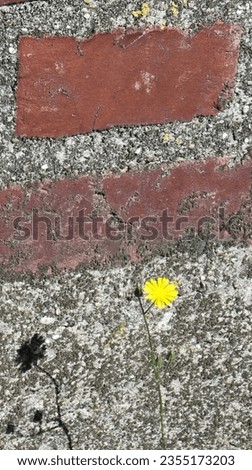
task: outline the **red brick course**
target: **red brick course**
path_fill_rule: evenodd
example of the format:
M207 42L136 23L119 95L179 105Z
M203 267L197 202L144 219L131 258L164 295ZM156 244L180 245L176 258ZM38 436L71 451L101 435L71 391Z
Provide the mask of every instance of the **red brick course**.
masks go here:
M11 4L15 4L27 2L29 1L30 2L35 0L0 0L0 6L2 6Z
M16 186L0 191L0 261L5 268L14 271L35 271L40 267L54 266L58 268L74 268L82 263L89 265L94 261L103 263L112 258L117 264L122 260L136 261L145 257L145 251L161 244L168 244L181 237L186 237L188 230L192 230L201 237L251 239L251 159L230 168L228 158L210 158L200 162L186 162L175 165L164 165L154 170L116 175L109 175L103 178L84 176L74 180L45 181L26 189Z
M188 33L172 28L131 31L118 30L112 33L98 34L87 40L78 41L71 37L47 37L43 38L21 37L19 47L19 71L18 80L16 134L20 136L33 137L56 137L110 128L117 125L133 125L163 123L175 120L190 120L197 115L213 116L225 105L225 100L232 95L240 43L241 29L239 25L217 22L213 25L203 29L193 36Z

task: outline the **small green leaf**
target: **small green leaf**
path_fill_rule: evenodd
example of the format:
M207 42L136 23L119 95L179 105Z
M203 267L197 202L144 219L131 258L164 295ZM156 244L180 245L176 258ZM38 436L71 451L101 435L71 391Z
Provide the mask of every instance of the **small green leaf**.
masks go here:
M159 369L161 369L163 365L163 359L162 355L158 355L156 359L156 364Z
M175 350L172 350L168 353L167 358L167 359L169 363L173 363L174 362L176 358L176 354Z

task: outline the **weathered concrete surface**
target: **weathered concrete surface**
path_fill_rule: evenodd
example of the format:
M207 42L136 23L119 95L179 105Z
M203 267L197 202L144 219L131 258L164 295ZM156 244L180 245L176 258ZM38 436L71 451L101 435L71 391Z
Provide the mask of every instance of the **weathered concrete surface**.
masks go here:
M98 34L84 41L79 41L69 37L45 38L21 37L19 47L19 79L17 95L17 114L16 135L30 137L57 137L110 128L117 125L149 124L164 123L175 120L189 121L196 116L212 116L217 114L231 94L233 89L242 27L238 25L217 23L193 35L172 28L158 29L146 29L131 31L118 30L112 33Z
M168 433L168 449L251 449L251 335L252 269L251 250L245 247L231 247L197 239L167 247L162 256L154 257L148 262L111 269L88 269L36 279L2 280L0 302L1 365L0 386L1 449L67 449L67 442L63 432L55 430L38 436L39 426L32 421L36 410L43 411L43 429L54 426L55 410L54 388L46 376L33 370L24 374L19 373L15 363L16 351L22 342L28 339L37 332L45 337L48 350L46 359L39 363L62 383L62 416L71 431L74 449L160 449L160 440L157 392L152 378L146 337L137 299L133 295L136 283L143 283L148 277L167 276L180 282L181 295L171 308L158 312L155 308L149 318L151 331L157 348L164 358L163 391L165 399L165 423ZM167 360L167 354L172 349L176 351L176 361L171 365ZM14 433L5 434L8 422L14 423Z
M114 258L119 263L125 260L138 261L156 245L172 243L176 238L187 237L193 233L203 238L231 239L252 241L251 211L251 176L252 162L249 158L241 164L229 168L230 158L209 158L204 161L165 165L154 170L111 175L101 178L83 176L75 180L67 179L56 181L46 181L41 184L36 184L26 189L16 186L0 191L0 261L3 267L15 271L35 271L39 268L74 268L82 263L89 265L95 262L106 262Z
M48 349L46 360L41 362L62 384L62 412L72 434L74 449L159 449L160 439L156 390L151 376L146 339L137 301L132 295L136 282L144 282L147 278L166 275L181 282L181 295L172 308L149 316L155 343L164 356L163 392L166 399L165 420L168 431L168 447L172 449L251 449L251 331L252 253L246 242L210 240L192 236L161 247L149 254L149 261L128 264L126 259L121 269L111 266L79 269L72 272L62 271L49 276L16 275L0 270L0 449L67 449L65 435L58 431L37 435L39 427L33 420L36 409L43 411L43 428L54 426L55 410L54 390L47 378L33 370L23 376L18 372L15 361L16 352L22 343L37 332L45 337ZM252 120L251 115L251 47L252 5L251 1L209 0L178 2L179 16L172 15L169 2L149 0L151 11L148 17L137 19L131 15L137 4L123 0L92 0L96 8L89 8L80 0L56 0L45 3L39 1L0 8L0 102L0 185L2 190L17 184L27 188L36 181L55 180L68 178L116 176L123 173L156 170L161 164L199 163L207 157L230 157L229 167L235 167L251 155ZM221 112L211 117L199 117L187 122L177 121L161 125L115 128L105 131L57 139L15 138L16 99L19 38L24 35L45 36L72 36L82 40L96 33L109 32L119 28L159 26L163 23L196 32L204 25L210 25L219 19L226 23L238 23L243 28L234 95ZM176 361L171 368L167 361L167 352L172 348L176 350ZM15 432L7 434L8 425L12 421ZM192 198L183 205L182 210L194 203Z

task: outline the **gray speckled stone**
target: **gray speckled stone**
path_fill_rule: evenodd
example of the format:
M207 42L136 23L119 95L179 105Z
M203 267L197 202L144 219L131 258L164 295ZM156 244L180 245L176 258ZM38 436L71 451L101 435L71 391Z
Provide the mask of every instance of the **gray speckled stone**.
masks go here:
M31 421L36 409L43 409L45 422L49 427L55 416L54 390L48 378L32 370L23 375L19 373L15 364L16 349L37 331L45 337L48 350L46 359L40 363L62 382L62 412L73 437L74 449L160 449L159 419L157 405L157 394L151 371L145 331L137 300L132 294L136 282L142 282L149 277L167 276L180 282L181 294L173 306L161 311L155 309L149 317L150 327L158 352L164 355L164 368L162 382L165 401L165 420L168 431L168 448L177 449L201 448L216 449L250 449L251 371L251 321L252 265L251 251L244 247L203 246L190 253L185 244L179 244L167 253L144 264L103 270L90 269L57 275L52 278L28 278L1 281L0 311L1 353L2 360L0 381L1 421L1 445L3 449L37 449L41 448L66 449L66 439L60 430L38 436L32 436L39 427ZM8 421L14 422L16 430L13 434L4 434ZM170 365L166 358L171 349L176 350L176 361Z

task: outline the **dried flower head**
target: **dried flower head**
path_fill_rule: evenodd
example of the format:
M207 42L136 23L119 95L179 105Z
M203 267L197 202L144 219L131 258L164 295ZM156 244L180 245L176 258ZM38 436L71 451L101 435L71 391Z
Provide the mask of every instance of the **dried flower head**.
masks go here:
M20 370L24 373L29 370L30 370L33 365L36 365L38 360L44 358L46 349L46 347L44 338L36 333L32 338L21 345L17 352L16 362L19 366Z
M157 308L162 309L164 308L175 300L178 294L178 287L176 283L170 283L169 279L165 278L158 278L157 280L151 279L146 282L144 286L144 290L146 297L146 299L151 301Z
M10 422L7 424L6 431L5 430L6 434L13 434L15 430L15 427L13 423L11 422Z
M36 410L36 411L33 417L33 422L37 422L40 423L42 421L43 417L43 412L40 410Z
M141 298L139 297L143 296L143 292L141 286L137 285L136 289L135 287L134 295L138 298Z

